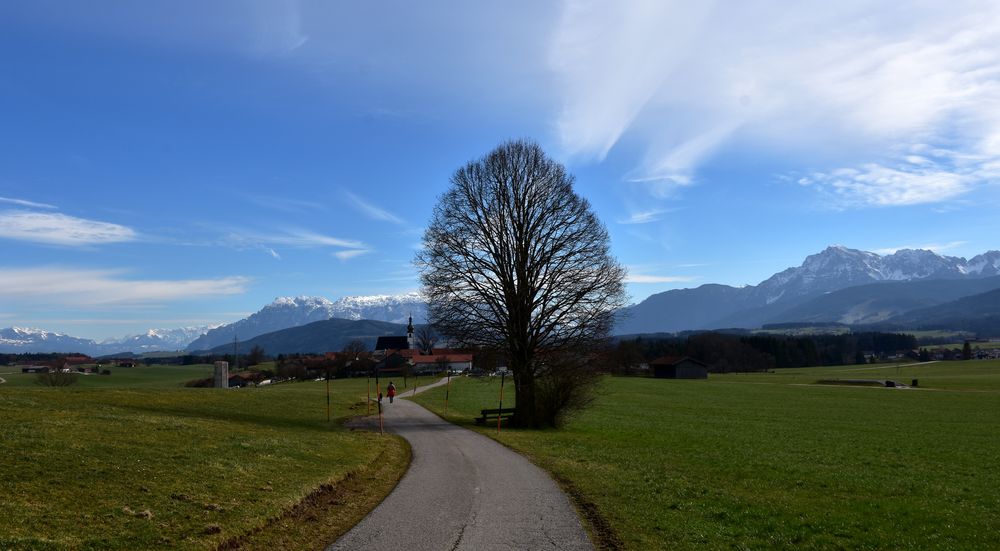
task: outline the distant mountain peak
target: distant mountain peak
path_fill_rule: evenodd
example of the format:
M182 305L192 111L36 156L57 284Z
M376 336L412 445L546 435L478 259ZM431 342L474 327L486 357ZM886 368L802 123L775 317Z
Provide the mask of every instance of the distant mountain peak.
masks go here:
M679 289L654 295L639 304L628 308L615 330L619 334L671 331L720 327L754 327L805 301L846 288L882 282L901 282L940 279L944 280L977 279L1000 275L1000 251L988 251L969 260L959 257L944 256L927 249L903 249L884 255L839 245L830 245L818 253L807 256L801 265L780 271L758 284L741 288L729 287L727 292L706 285L695 289Z
M334 301L318 296L279 297L253 314L239 321L218 327L191 342L187 349L191 351L206 350L232 342L234 336L243 341L263 334L335 318L354 320L371 320L395 323L405 323L412 314L415 323L422 323L426 318L426 302L420 292L398 294L346 296Z
M332 305L333 303L324 297L318 296L309 296L302 295L294 297L277 297L267 306L275 306L279 307L290 306L315 305Z

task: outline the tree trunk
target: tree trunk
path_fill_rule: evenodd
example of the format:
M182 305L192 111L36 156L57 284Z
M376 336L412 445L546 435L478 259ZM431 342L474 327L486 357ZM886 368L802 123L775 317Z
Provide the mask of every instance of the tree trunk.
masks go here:
M528 366L512 367L514 372L515 388L516 395L515 402L515 414L512 420L512 424L522 427L538 427L538 422L536 411L535 380Z

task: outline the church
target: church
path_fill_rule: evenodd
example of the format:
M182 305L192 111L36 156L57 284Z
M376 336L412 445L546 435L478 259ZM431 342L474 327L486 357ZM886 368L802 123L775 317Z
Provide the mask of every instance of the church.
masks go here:
M385 373L402 372L404 369L411 373L422 374L440 373L446 369L456 373L471 370L474 357L470 352L443 348L432 348L429 354L422 354L416 342L411 315L408 320L406 336L384 336L378 337L374 349L374 359L378 362L376 368Z

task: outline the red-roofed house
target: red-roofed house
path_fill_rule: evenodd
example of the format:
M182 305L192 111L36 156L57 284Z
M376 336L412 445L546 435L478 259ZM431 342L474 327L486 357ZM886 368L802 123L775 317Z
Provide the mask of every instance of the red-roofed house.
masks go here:
M452 354L417 355L410 358L415 373L420 374L424 374L441 372L443 367L442 363L447 362L447 369L457 373L472 368L473 354Z

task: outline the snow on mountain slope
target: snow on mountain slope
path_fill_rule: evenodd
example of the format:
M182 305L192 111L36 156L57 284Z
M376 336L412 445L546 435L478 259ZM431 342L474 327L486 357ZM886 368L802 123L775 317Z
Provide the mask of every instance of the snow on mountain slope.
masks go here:
M199 326L170 329L151 329L142 334L130 335L123 337L109 339L102 341L101 345L126 351L136 352L167 351L183 350L193 341L209 331L220 326L221 324Z
M0 352L7 353L52 352L77 352L87 354L92 354L101 350L101 346L91 339L82 339L59 333L51 332L35 328L8 327L0 329Z
M412 314L415 323L422 323L426 317L426 304L418 292L399 295L380 295L344 297L334 303L323 297L301 296L297 297L280 297L245 319L213 329L192 342L187 347L188 351L206 350L232 342L234 338L242 341L267 333L333 318L341 318L354 320L365 319L398 323L405 323Z
M350 296L341 298L332 304L333 317L356 320L367 319L397 323L406 323L411 315L415 323L424 323L426 319L426 302L422 294L414 293L395 295Z
M787 268L756 285L739 288L724 286L727 292L705 286L695 289L679 289L653 295L642 302L625 309L615 329L616 334L646 333L727 327L755 327L812 298L843 289L880 282L982 278L1000 274L1000 251L990 251L968 260L958 257L942 256L928 250L901 249L892 254L883 255L836 245L807 257L800 266Z

